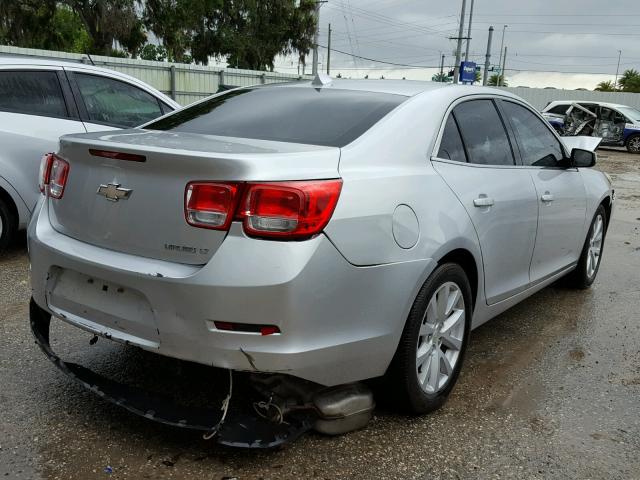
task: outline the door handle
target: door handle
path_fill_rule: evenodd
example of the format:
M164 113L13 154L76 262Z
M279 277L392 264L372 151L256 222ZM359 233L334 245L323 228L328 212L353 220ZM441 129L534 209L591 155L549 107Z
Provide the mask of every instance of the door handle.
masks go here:
M547 203L551 202L554 200L554 196L548 192L545 192L541 197L541 201Z
M494 205L494 199L486 196L480 196L480 197L473 200L474 206L477 207L489 207Z

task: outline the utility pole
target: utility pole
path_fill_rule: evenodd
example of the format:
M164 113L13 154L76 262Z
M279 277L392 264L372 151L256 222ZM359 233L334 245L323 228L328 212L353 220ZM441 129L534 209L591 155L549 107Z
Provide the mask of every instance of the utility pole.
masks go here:
M441 78L442 78L444 71L444 67L445 55L443 54L441 55L440 72Z
M454 77L453 82L458 85L459 82L459 71L461 59L461 52L463 36L464 26L464 21L466 6L466 0L462 0L462 5L460 19L459 31L457 39L457 43L456 56L454 68Z
M488 74L490 66L491 49L492 43L492 39L494 28L493 26L490 26L489 29L487 47L486 52L484 69L483 76L483 86L487 85Z
M470 42L471 38L472 20L474 5L474 0L471 0L469 19L468 30L467 38L466 42L465 61L466 62L468 61L469 57Z
M502 60L503 64L502 62L501 74L498 79L498 86L502 86L504 85L505 73L506 64L507 50L507 46L505 46L504 49L504 55Z
M313 42L314 43L313 50L313 55L312 74L315 76L318 72L318 53L319 31L320 9L321 2L316 0L315 5L315 15L316 25Z
M619 54L616 72L614 84L614 89L617 90L618 90L618 78L619 70L621 55L621 50L618 50Z
M328 27L328 34L327 55L327 70L326 68L327 75L330 75L330 65L331 45L331 32L332 32L331 28L331 24L329 22Z
M501 44L500 49L500 55L498 65L499 68L501 68L502 62L502 58L504 45L504 41L505 31L508 26L509 25L504 25L503 28Z

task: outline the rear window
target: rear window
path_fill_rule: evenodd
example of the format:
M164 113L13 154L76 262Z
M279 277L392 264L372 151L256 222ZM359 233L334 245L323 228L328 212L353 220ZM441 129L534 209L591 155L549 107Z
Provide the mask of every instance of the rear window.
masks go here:
M147 125L145 129L183 132L338 147L346 145L356 139L408 97L400 95L326 88L275 87L271 88L251 88L232 91L197 104Z

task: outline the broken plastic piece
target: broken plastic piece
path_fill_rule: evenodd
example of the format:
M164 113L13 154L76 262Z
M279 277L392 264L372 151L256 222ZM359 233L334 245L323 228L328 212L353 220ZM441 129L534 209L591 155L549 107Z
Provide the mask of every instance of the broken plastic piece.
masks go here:
M131 412L157 422L172 426L206 432L210 431L216 427L221 417L219 406L206 408L180 405L160 396L151 395L147 392L135 387L116 382L75 363L65 362L53 352L49 343L49 334L51 315L31 300L30 307L30 325L37 344L50 361L64 373L100 397ZM229 446L247 448L272 448L293 441L306 432L312 429L316 418L311 410L296 412L287 417L287 422L278 424L257 416L251 409L250 414L240 411L229 411L224 423L220 427L216 439L217 443Z

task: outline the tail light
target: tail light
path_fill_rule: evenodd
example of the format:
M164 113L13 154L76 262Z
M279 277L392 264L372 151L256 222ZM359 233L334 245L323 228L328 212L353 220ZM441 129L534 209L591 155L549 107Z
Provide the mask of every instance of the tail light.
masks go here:
M40 168L40 179L39 188L42 193L54 199L59 199L63 196L69 172L69 163L55 154L49 153L42 157Z
M341 179L324 180L258 183L238 184L234 183L192 182L187 185L185 199L185 214L188 224L199 227L227 230L233 218L243 221L244 230L249 236L287 240L298 240L312 237L322 231L332 216L340 194L342 183Z
M239 184L229 183L192 182L187 185L185 196L185 215L187 222L191 225L199 227L221 230L227 230L232 220L237 204L237 200L239 189Z

